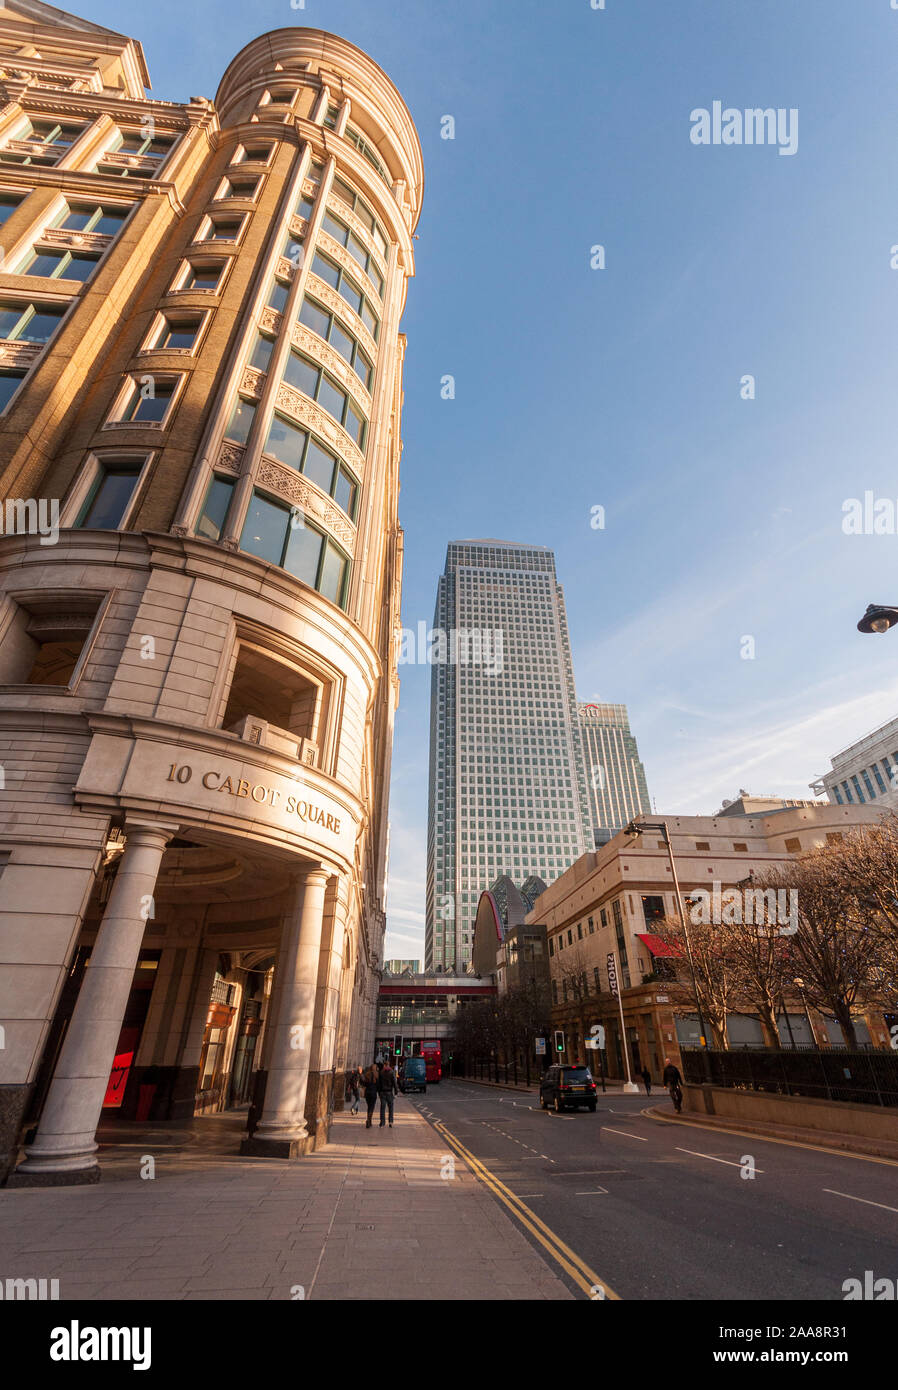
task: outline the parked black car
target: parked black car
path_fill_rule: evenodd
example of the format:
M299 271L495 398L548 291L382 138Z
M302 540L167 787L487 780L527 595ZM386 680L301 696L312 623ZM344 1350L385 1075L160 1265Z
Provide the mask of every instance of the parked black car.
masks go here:
M545 1111L551 1103L557 1113L569 1107L588 1106L590 1111L595 1112L597 1088L589 1069L584 1065L553 1065L548 1068L540 1083L540 1104Z

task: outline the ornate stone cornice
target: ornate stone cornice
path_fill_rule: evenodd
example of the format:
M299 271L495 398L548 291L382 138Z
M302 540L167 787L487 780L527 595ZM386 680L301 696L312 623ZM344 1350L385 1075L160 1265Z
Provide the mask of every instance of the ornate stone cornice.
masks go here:
M335 420L312 401L285 383L281 383L277 389L275 400L276 407L283 410L299 423L305 425L329 443L349 464L358 477L363 477L364 457L356 444Z
M364 323L340 295L310 270L307 278L306 287L307 292L334 312L359 341L372 362L377 358L377 344Z
M339 353L317 335L302 324L294 324L291 335L291 341L293 345L309 353L331 372L363 408L367 416L371 418L372 406L370 394L354 370Z
M329 532L351 555L354 547L355 529L343 511L307 478L291 469L263 456L255 481L261 486L294 505Z
M381 294L357 260L337 241L322 228L318 232L317 242L320 249L326 252L328 256L337 261L353 279L359 281L362 287L379 306L383 303Z

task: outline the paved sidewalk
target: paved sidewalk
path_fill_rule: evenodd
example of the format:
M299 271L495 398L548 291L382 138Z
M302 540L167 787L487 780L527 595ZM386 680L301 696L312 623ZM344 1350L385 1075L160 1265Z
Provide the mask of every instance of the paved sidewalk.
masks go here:
M181 1132L165 1126L116 1131L116 1141L100 1155L104 1176L98 1186L0 1190L0 1278L58 1278L60 1299L268 1300L377 1298L510 1300L571 1299L572 1293L463 1162L445 1150L430 1125L404 1100L398 1101L394 1128L366 1130L363 1115L336 1114L328 1147L298 1163L241 1157L235 1153L245 1118L233 1115L203 1117ZM155 1178L142 1180L138 1172L145 1155L156 1157ZM440 1171L451 1156L456 1176L443 1179ZM187 1149L172 1153L187 1137Z

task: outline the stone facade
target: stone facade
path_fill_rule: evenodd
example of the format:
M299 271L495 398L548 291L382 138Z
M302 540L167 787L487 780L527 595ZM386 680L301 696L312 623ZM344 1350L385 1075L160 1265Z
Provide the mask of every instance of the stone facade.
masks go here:
M396 700L402 537L397 514L404 339L399 332L424 177L415 127L394 85L364 53L333 35L292 26L254 39L230 64L214 101L152 102L142 51L137 42L31 1L0 15L0 198L5 218L0 287L0 875L0 1153L8 1169L26 1143L13 1183L93 1182L99 1176L94 1135L101 1113L164 1120L240 1103L249 1106L248 1151L296 1156L325 1141L346 1068L370 1059L383 949L390 757Z

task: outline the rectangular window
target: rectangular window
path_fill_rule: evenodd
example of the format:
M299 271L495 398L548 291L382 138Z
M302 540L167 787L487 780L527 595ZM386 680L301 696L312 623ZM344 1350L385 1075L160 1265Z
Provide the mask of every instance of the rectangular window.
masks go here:
M152 346L156 349L192 349L195 345L203 323L203 315L181 315L175 316L167 315L164 319L161 331L157 340Z
M348 562L336 546L315 528L303 521L301 525L293 525L295 513L283 505L254 492L240 544L244 551L283 568L339 606L344 603Z
M76 528L102 529L113 530L119 527L134 493L141 470L141 465L130 461L119 464L112 461L105 461L100 464L96 478L75 524Z
M214 542L220 539L227 511L233 492L235 479L215 476L208 487L200 519L197 525L197 534Z
M4 224L12 214L21 204L24 199L24 195L9 193L2 193L0 196L0 225Z
M33 276L67 279L83 282L87 280L97 265L98 256L66 251L39 251L32 249L17 273Z
M66 207L54 221L53 225L59 229L88 232L113 236L118 232L129 214L131 208L111 208L92 203L81 204L73 202Z
M226 437L230 440L242 445L246 444L255 414L256 407L253 402L238 397L232 412L230 420L226 430Z
M34 343L45 343L55 330L67 310L65 305L45 305L8 301L0 301L0 338L9 341L22 341Z
M149 386L141 380L132 380L132 385L119 415L113 418L119 421L158 423L163 421L172 401L177 383L174 379L163 379L153 377Z
M286 306L289 293L289 286L284 282L280 280L274 280L271 287L266 303L271 308L279 313L283 313Z
M197 264L189 263L187 272L183 281L178 287L182 290L206 290L217 292L219 288L226 262L218 262Z
M235 243L238 238L245 221L245 217L222 214L213 214L208 217L201 229L201 233L197 240L208 241L222 240Z
M25 370L15 369L0 369L0 412L5 411L26 374Z

